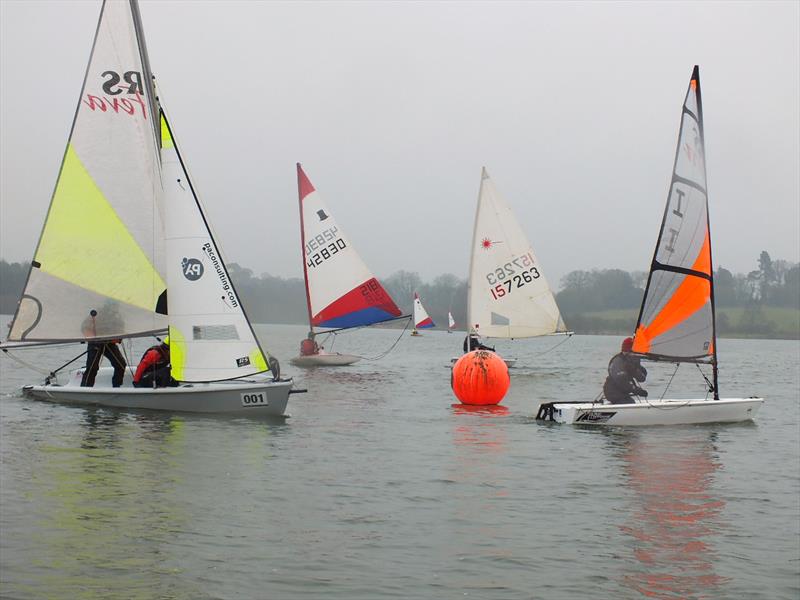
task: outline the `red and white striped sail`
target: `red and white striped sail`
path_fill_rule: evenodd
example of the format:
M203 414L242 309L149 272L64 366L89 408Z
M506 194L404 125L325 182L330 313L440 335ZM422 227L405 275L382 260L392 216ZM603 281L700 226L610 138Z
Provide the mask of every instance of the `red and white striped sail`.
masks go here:
M301 225L301 238L310 327L346 328L364 326L399 317L401 312L395 303L362 260L299 164L297 170Z
M433 328L435 325L431 318L423 306L419 297L418 293L414 292L413 316L415 329Z

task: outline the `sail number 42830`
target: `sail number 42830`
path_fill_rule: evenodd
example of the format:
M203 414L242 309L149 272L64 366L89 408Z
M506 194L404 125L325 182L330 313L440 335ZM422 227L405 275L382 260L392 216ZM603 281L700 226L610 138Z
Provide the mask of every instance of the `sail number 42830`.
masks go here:
M536 267L532 267L519 274L515 274L507 279L491 288L490 291L494 299L498 299L506 295L511 293L513 289L523 287L526 283L530 283L534 280L540 278L540 273Z

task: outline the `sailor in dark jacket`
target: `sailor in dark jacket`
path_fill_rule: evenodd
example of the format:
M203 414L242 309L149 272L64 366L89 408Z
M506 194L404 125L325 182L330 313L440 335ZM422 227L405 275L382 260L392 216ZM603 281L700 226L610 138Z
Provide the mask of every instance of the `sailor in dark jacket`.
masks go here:
M646 381L647 371L641 365L639 356L631 354L633 343L633 339L629 337L623 340L620 352L611 359L608 366L608 374L603 387L605 398L612 404L634 403L634 396L648 397L647 391L641 388L639 383Z
M485 350L494 352L496 348L487 346L481 343L478 334L473 332L466 337L464 341L463 348L465 353L470 352L474 350Z

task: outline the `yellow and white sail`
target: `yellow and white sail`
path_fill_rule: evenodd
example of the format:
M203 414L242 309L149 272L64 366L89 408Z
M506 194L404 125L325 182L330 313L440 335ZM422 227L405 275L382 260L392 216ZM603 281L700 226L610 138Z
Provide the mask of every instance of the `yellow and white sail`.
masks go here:
M167 328L162 217L157 204L161 189L157 118L144 45L138 32L139 15L135 2L108 1L104 3L76 114L52 199L23 294L9 331L10 341L75 341L143 335Z
M552 293L528 240L506 201L500 196L484 167L482 174L472 242L470 272L468 284L468 329L487 337L510 338L532 337L567 331Z

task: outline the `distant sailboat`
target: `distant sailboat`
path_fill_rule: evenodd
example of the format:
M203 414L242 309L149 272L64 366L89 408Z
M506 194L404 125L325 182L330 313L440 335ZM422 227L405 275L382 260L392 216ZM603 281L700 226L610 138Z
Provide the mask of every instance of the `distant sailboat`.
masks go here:
M315 328L328 328L328 333L380 323L402 317L400 309L362 260L299 164L297 169L302 251L310 336L301 343L301 354L289 361L296 366L342 366L357 362L361 356L326 352L315 343Z
M487 169L483 168L474 225L468 286L467 333L486 337L507 339L533 337L559 333L568 333L553 295L531 246L510 207L499 194L488 174ZM517 361L512 358L504 358L510 367Z
M633 341L633 352L648 360L712 365L713 381L708 383L714 399L650 400L646 398L631 404L573 403L545 403L540 408L538 417L565 423L624 425L654 425L741 421L752 419L764 401L760 398L720 399L718 391L717 353L713 273L708 205L703 118L699 74L699 68L695 65L683 105L679 134L668 197Z
M51 202L28 278L3 349L41 344L90 343L170 333L170 375L181 384L171 388L131 388L128 370L120 387L113 387L109 368L100 369L93 387L81 387L82 369L75 370L66 385L60 385L52 374L43 385L24 386L24 395L37 399L77 404L194 412L220 412L283 415L293 381L278 379L278 362L266 357L241 304L186 169L173 132L154 89L137 0L103 2L81 95ZM271 368L275 381L262 375Z
M412 336L417 336L422 335L417 331L420 329L433 328L435 325L431 318L423 306L417 292L414 293L413 315L414 327L411 333Z
M451 312L449 310L448 313L448 333L452 333L452 331L456 324Z

